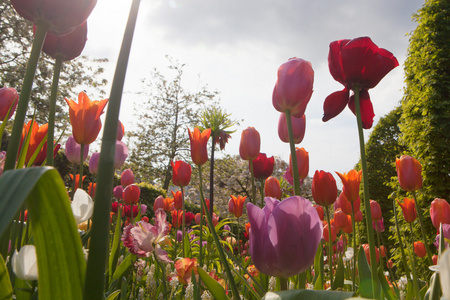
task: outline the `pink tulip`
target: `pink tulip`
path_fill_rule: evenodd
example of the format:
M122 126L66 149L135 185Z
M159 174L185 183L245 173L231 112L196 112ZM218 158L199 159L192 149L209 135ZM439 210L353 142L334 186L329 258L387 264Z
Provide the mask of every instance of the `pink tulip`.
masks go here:
M117 140L116 142L115 159L114 164L114 168L117 169L121 168L125 161L128 156L129 151L125 143L122 142Z
M9 111L11 107L11 110L7 119L9 120L14 113L15 110L17 106L19 96L17 92L14 88L10 88L4 87L0 89L0 121L4 121L8 112Z
M129 186L127 185L133 184L135 180L133 172L131 169L127 169L123 171L121 175L121 185L124 187Z
M99 162L100 154L99 152L96 152L92 154L90 159L89 162L89 172L92 174L97 174L98 172L98 166Z
M65 154L67 158L71 163L80 165L81 145L77 143L76 142L73 136L70 136L67 141L65 147ZM83 156L83 162L87 158L89 151L89 145L84 145Z
M297 144L301 143L304 137L305 131L306 122L306 118L305 115L302 116L298 118L296 117L291 117L292 129L293 131L294 143ZM278 135L282 142L289 143L288 127L287 124L286 117L285 113L281 113L280 116L278 123Z

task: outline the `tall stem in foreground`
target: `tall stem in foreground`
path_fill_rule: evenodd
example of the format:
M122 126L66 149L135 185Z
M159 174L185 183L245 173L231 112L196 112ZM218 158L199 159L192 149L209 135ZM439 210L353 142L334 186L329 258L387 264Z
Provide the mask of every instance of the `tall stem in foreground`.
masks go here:
M92 220L91 237L84 289L84 299L102 299L104 295L103 286L104 286L106 257L108 252L109 228L111 201L111 195L113 187L114 163L116 139L117 135L118 120L125 77L137 16L139 8L140 0L133 0L131 6L129 15L120 51L112 85L103 134L96 192Z
M409 250L412 263L413 280L413 284L415 296L416 299L421 299L420 297L420 293L419 289L417 272L416 267L416 259L414 253L414 245L413 230L412 223L413 222L409 223L410 227L411 237L410 250Z
M23 81L18 103L10 140L8 146L4 167L4 171L14 169L22 134L23 125L25 121L25 118L28 107L32 86L38 63L41 51L49 26L46 22L38 22L36 25L36 30L29 59L28 59L26 71Z
M59 57L55 60L53 77L49 105L48 131L47 142L47 153L46 166L53 166L54 164L53 160L54 138L55 119L56 109L56 104L60 74L62 64L63 60Z
M214 161L215 143L215 139L213 136L211 140L212 142L211 149L210 168L210 193L209 197L210 203L210 208L209 210L211 216L213 214L214 198Z
M355 212L353 204L353 202L351 206L352 210L352 218L353 238L353 252L354 250L353 259L353 266L352 283L352 287L354 292L356 292L356 251L357 247L356 238L356 231L355 216Z
M184 189L183 187L179 187L181 188L182 202L182 214L183 212L182 221L182 250L183 258L186 257L185 254L184 240L185 236L185 215L186 211L185 210L184 193Z
M400 228L398 223L398 219L396 210L395 197L393 200L393 213L395 220L395 224L397 236L398 237L399 247L401 255L402 261L405 271L407 278L411 278L410 273L409 266L408 266L403 244L401 235Z
M360 149L362 171L363 189L364 203L364 207L366 211L366 224L370 255L370 261L371 273L373 289L373 294L374 298L378 298L379 289L377 275L377 266L375 252L375 243L373 230L372 225L372 219L370 205L369 186L368 179L367 160L366 162L365 145L364 138L361 115L360 107L359 90L359 86L355 84L354 88L355 110L357 119L358 133L359 137Z
M326 210L326 215L328 226L329 241L328 244L328 262L330 273L330 286L333 286L333 276L332 265L333 267L332 260L333 255L332 244L332 237L331 224L329 214L329 205L325 206Z
M299 196L300 194L300 177L299 179L297 160L295 145L293 133L292 123L291 118L291 114L290 110L286 110L285 112L288 131L288 133L290 144L290 148L292 167L292 172L294 187L294 194Z
M256 188L254 176L253 164L253 160L249 160L250 170L251 174L252 188L252 197L251 202L255 204L256 206Z
M421 230L422 238L424 242L428 260L429 265L433 265L432 256L428 244L429 246L427 235L426 235L423 221L422 214L422 210L420 205L417 199L415 191L412 191L415 203L416 210L417 212L417 216L419 220Z

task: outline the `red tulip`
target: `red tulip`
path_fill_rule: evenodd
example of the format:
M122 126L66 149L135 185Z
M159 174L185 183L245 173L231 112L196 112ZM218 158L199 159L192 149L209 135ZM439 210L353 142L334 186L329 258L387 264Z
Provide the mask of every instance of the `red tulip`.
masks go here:
M164 211L165 207L165 198L161 195L159 195L154 201L154 206L153 208L155 213L158 209L163 209Z
M317 205L313 205L317 212L321 221L324 221L324 210L322 206Z
M292 128L294 140L294 143L297 144L301 143L304 137L305 131L306 122L306 118L304 114L303 116L296 118L298 117L291 117ZM281 113L280 116L278 123L278 135L282 142L289 143L289 138L287 122L285 113Z
M373 200L370 200L370 204L372 220L375 221L381 220L382 216L382 213L381 208L378 202Z
M353 202L359 199L359 188L361 180L361 176L362 170L358 171L354 170L352 170L347 173L342 174L336 171L337 175L341 178L344 188L342 189L346 196L348 201Z
M252 161L254 177L258 179L265 179L269 177L273 172L274 166L274 158L272 155L269 159L265 153L260 153L257 158ZM249 163L249 170L250 168L250 161Z
M425 257L426 256L426 252L425 245L420 241L416 241L418 242L414 242L414 251L417 256L421 258Z
M189 226L194 218L195 218L195 215L191 212L186 212L185 217L185 222L186 226Z
M202 217L200 213L196 213L194 219L195 222L198 226L200 223L201 217Z
M47 33L43 46L42 51L50 56L55 59L59 58L63 61L67 61L72 60L80 55L84 48L87 40L87 22L85 21L68 34L60 36L51 33Z
M229 212L234 215L238 218L241 216L242 216L243 210L243 205L246 199L246 196L243 197L239 195L238 197L231 195L231 197L228 204Z
M173 228L177 228L181 227L182 223L183 211L181 210L173 210L172 212L171 210L172 220L172 226Z
M128 217L136 217L138 214L140 209L139 208L137 205L134 205L133 204L132 209L130 205L124 205L123 209L124 211L124 215Z
M369 244L364 244L362 245L366 255L366 258L370 266L370 249ZM379 249L377 247L373 247L375 248L376 260L377 264L379 261Z
M311 97L313 91L314 73L310 62L304 60L299 58L292 58L278 68L277 81L274 88L272 101L275 109L280 112L284 113L289 110L292 116L299 117L303 116L307 105Z
M19 96L16 89L12 88L2 87L4 88L0 88L0 121L4 121L6 117L9 110L10 110L7 120L9 120L14 113L15 110L17 106Z
M211 219L212 219L212 223L214 227L218 224L220 217L214 213L213 212Z
M430 212L431 219L434 227L439 230L441 222L443 224L450 224L450 204L444 199L436 198L432 201L431 205Z
M403 203L397 200L398 204L401 206L403 214L405 221L409 223L414 222L417 216L417 214L415 206L415 201L412 199L408 198L404 198L403 201Z
M39 22L44 22L49 25L49 32L60 35L68 34L85 21L91 13L97 2L97 0L27 0L11 0L11 3L19 15L36 24Z
M355 214L355 222L362 222L363 220L363 216L361 210L358 209L357 213L356 211ZM354 203L356 203L355 201Z
M124 187L129 186L127 185L133 184L135 180L133 171L131 169L127 169L122 172L120 180L121 181L121 185Z
M360 212L360 204L361 202L359 197L356 201L353 202L353 203L349 201L348 200L344 192L343 190L336 202L338 205L342 210L342 211L348 215L352 215L352 204L355 214L355 222L356 220L356 215L359 210Z
M375 45L369 37L362 37L351 40L341 40L330 43L330 48L328 57L328 61L330 72L334 79L345 86L344 90L332 94L327 97L324 103L324 112L323 121L325 122L341 113L347 104L354 114L355 112L355 107L353 95L349 100L349 91L354 90L356 86L360 92L360 97L361 113L363 128L368 129L372 127L374 114L373 109L368 90L375 87L384 76L394 68L399 65L397 59L390 52Z
M353 228L351 216L350 215L346 215L347 219L347 222L345 227L341 229L346 233L349 234L353 232ZM356 220L356 215L355 218Z
M406 191L416 191L422 187L422 178L421 174L422 168L420 163L414 158L410 156L406 155L401 155L400 159L396 158L396 166L398 178L401 188Z
M320 170L320 171L316 170L313 177L311 190L314 201L319 205L323 206L327 206L335 203L337 199L337 187L335 179L331 173Z
M309 170L309 155L307 151L303 148L298 148L297 146L296 151L296 153L298 169L299 177L300 179L304 179L308 174ZM292 160L290 155L289 164L289 173L292 177L293 175Z
M242 131L239 150L240 155L243 160L255 160L258 156L260 152L260 135L258 131L253 127L249 127L246 129Z
M334 223L336 228L341 229L342 229L347 226L348 219L346 214L340 209L339 209L334 212Z
M174 205L174 209L177 210L183 209L182 208L182 206L183 200L181 191L177 191L176 193L172 191L171 191L173 196L174 202L173 200Z
M323 238L328 244L329 240L329 233L328 228L329 230L328 224L324 224L323 229ZM336 229L334 225L331 225L331 228L332 242L335 242L337 237Z
M192 169L190 165L188 163L179 160L175 162L171 161L172 167L172 181L175 186L184 187L190 184Z
M386 257L386 250L385 246L381 245L379 248L380 253L381 257Z
M72 125L72 130L76 143L84 145L91 144L97 137L101 129L102 124L101 123L100 116L103 112L103 110L107 103L108 99L96 101L91 101L85 93L81 92L78 97L78 104L72 100L65 98L66 101L69 106L70 121Z
M130 184L132 185L128 185L123 191L123 198L124 202L131 205L131 204L135 204L138 203L140 195L140 187L135 184Z
M270 176L265 180L264 193L265 191L265 197L271 197L276 198L280 200L282 195L281 186L280 188L280 183L277 178Z
M189 136L190 140L190 145L191 155L193 162L197 165L203 165L208 159L207 146L207 142L211 134L211 129L207 129L202 132L201 133L199 127L195 127L193 133L188 129Z

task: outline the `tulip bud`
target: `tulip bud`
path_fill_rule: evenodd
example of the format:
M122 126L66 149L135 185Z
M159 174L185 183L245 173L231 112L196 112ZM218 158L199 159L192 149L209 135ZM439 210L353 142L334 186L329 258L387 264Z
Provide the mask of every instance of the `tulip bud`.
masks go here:
M372 220L375 221L381 220L382 216L381 208L378 202L373 200L370 200L370 204Z
M124 135L124 127L123 123L119 120L118 119L118 124L117 135L116 139L120 141L121 141Z
M121 175L121 185L124 187L129 186L127 185L133 184L135 180L133 172L131 169L127 169L123 171Z
M184 187L188 185L189 185L191 178L192 170L191 166L187 163L179 160L180 161L174 161L176 162L171 161L172 169L172 180L173 184L180 187Z
M323 207L322 207L318 205L314 205L314 207L316 210L318 214L321 221L324 221L324 212Z
M117 169L121 168L128 156L129 151L125 143L117 140L116 141L115 159L114 162L114 168Z
M155 199L154 203L154 207L153 208L155 213L158 209L163 209L164 211L165 207L165 200L163 196L161 195L160 195Z
M441 222L443 224L450 224L450 204L444 199L436 198L432 201L431 205L430 212L431 219L434 227L439 230Z
M316 171L313 177L311 189L312 195L315 202L319 205L323 206L327 206L332 204L336 202L337 198L337 187L336 182L332 174L328 172L322 171Z
M253 165L253 170L254 178L261 179L265 179L269 177L273 172L274 164L274 158L272 155L269 159L265 153L259 153L258 157L252 161L251 160L251 164L249 160L249 170L251 165Z
M358 198L357 200L352 203L353 202L348 201L346 194L344 192L345 188L344 188L336 202L338 203L338 205L342 210L342 211L348 215L352 215L352 206L353 204L353 209L355 213L356 214L360 209L360 205L361 201L359 197Z
M143 204L141 204L140 208L140 212L141 216L145 215L145 214L147 211L147 205Z
M397 203L401 206L403 214L405 221L409 223L414 222L414 221L416 218L417 214L415 206L415 202L413 199L405 198L404 197L403 202L399 202L397 199Z
M113 190L113 194L115 198L119 199L123 199L123 190L124 190L123 186L119 185L120 186L116 186Z
M29 281L34 280L38 280L38 270L36 250L34 245L25 245L21 247L20 252L15 251L14 255L12 257L11 263L12 269L15 275L20 279Z
M258 131L253 127L249 127L246 129L242 131L239 150L240 155L243 160L253 160L257 158L260 152L260 135Z
M303 148L296 148L296 154L298 169L299 177L300 179L304 179L308 174L309 170L309 155L307 151ZM292 159L290 155L289 162L289 172L291 176L293 176L293 172Z
M181 191L177 191L176 193L172 191L171 191L173 196L174 202L174 208L175 210L179 210L182 209L183 200Z
M416 191L422 187L422 178L421 174L422 168L420 163L414 158L410 156L406 155L401 155L400 159L396 158L396 166L398 178L401 188L406 191Z
M185 222L186 226L189 226L194 218L196 216L191 212L186 212L185 217Z
M341 229L346 233L349 234L353 232L352 220L350 215L346 215L347 217L347 222L345 227Z
M280 200L281 200L281 196L282 194L280 184L277 178L270 176L266 179L264 189L265 193L265 197L269 197L276 198Z
M329 242L329 228L327 223L323 228L323 238L328 244ZM337 237L336 229L335 226L331 225L331 228L332 242L335 242Z
M92 154L90 159L89 162L89 172L92 174L97 174L98 172L98 166L99 162L100 154L99 152L96 152ZM86 146L88 146L87 144Z
M293 133L294 143L297 144L301 143L304 137L305 131L306 122L306 118L304 114L303 116L302 116L298 118L291 116L292 129ZM287 122L285 113L281 113L280 116L278 123L278 135L281 141L285 142L286 143L290 143L289 138Z
M14 113L17 106L19 96L16 89L12 88L2 87L4 88L0 88L0 121L4 121L7 115L9 110L10 110L7 120L9 120Z
M280 112L285 112L289 110L292 116L301 117L304 113L313 91L314 73L310 62L304 60L299 58L292 58L278 68L277 81L273 93L273 105L276 110Z
M418 242L414 242L414 251L417 256L421 258L425 257L426 256L426 252L425 245L420 241L416 241Z
M131 204L135 204L139 201L140 193L140 187L134 184L130 184L132 185L128 185L123 191L123 198L124 202L131 205Z
M70 136L67 141L65 145L65 154L70 163L76 164L80 165L81 145L77 143L76 142L73 136ZM84 145L83 154L83 162L87 158L89 151L89 145Z
M347 215L340 209L339 209L334 212L334 223L336 228L340 229L344 228L347 224L348 220Z
M364 244L362 245L366 255L366 258L370 266L371 261L370 263L370 248L369 244ZM374 247L376 256L376 261L378 264L379 260L379 249L376 247Z
M80 224L90 219L93 213L94 205L94 203L91 197L83 190L79 188L75 191L75 192L71 206L75 220L77 224Z

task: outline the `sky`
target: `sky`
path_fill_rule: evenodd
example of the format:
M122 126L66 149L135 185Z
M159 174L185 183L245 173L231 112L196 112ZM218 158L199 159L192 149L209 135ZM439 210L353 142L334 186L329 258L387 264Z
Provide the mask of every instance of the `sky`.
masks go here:
M311 62L315 73L313 94L306 110L306 131L304 139L297 147L303 147L309 152L311 177L315 170L349 172L359 160L359 143L355 117L347 107L341 114L327 122L322 122L324 99L330 94L343 88L329 73L327 58L330 41L369 36L375 44L392 52L401 65L391 71L370 93L375 113L374 126L380 118L399 105L403 94L404 82L403 64L407 55L408 35L417 25L411 18L423 4L425 0L282 0L278 1L260 0L153 0L141 2L126 78L120 116L126 130L132 128L136 119L134 105L142 101L138 93L145 88L141 80L150 77L154 67L164 73L168 67L167 55L186 65L183 79L188 90L195 91L206 84L210 90L219 90L220 104L232 118L241 121L225 150L227 154L238 154L241 131L249 126L257 128L261 136L261 151L269 156L274 155L289 161L289 145L282 142L278 137L277 130L279 114L272 106L272 94L278 67L292 57L298 57ZM111 83L130 7L131 0L100 0L88 20L88 40L83 54L93 58L109 58L109 63L105 65L105 77ZM365 129L366 142L371 131Z

